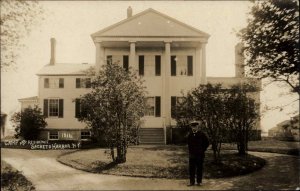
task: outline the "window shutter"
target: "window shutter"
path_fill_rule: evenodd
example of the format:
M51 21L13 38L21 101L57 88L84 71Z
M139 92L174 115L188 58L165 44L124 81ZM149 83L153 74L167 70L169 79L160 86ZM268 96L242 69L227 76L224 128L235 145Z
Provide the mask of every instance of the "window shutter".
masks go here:
M155 99L155 117L160 117L161 115L161 101L160 96L156 96Z
M64 106L64 100L63 99L59 99L59 118L63 118Z
M175 117L176 109L176 97L175 96L171 96L171 117L174 118Z
M129 59L128 55L124 55L123 58L123 68L127 71L128 71L129 65Z
M45 78L44 81L44 88L49 88L49 78Z
M176 59L175 61L176 56L171 56L171 76L176 76Z
M91 79L90 78L86 78L86 88L91 88Z
M112 55L108 55L107 58L107 64L113 63L112 62Z
M80 88L80 81L81 79L80 78L76 78L76 88Z
M188 76L192 76L193 74L193 56L188 56L187 59L188 75Z
M142 55L143 56L139 56L139 75L144 75L144 56Z
M64 88L64 78L59 78L59 88Z
M45 117L48 117L48 101L49 100L45 99L44 100L43 113Z
M156 76L160 76L161 74L161 56L160 55L156 55L155 58L155 74Z
M75 117L78 118L80 117L80 99L76 99L75 102Z

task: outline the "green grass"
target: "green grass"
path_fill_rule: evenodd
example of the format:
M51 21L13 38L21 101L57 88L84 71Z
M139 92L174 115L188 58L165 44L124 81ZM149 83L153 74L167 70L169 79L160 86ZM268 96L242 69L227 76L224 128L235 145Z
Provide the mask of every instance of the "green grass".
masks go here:
M188 179L188 158L187 147L183 146L172 146L168 145L166 146L130 147L127 153L127 159L126 163L120 164L114 164L109 156L105 153L105 149L97 149L83 150L64 155L58 158L58 161L74 168L90 172L97 173L118 175L153 178ZM265 160L251 155L247 155L242 157L231 151L226 151L222 156L222 163L217 165L213 163L213 156L211 151L207 151L204 166L204 178L218 178L236 176L249 173L257 170L263 167L265 163Z
M1 190L6 191L16 191L14 190L23 191L31 191L35 190L35 189L31 182L30 182L18 171L5 162L1 160Z

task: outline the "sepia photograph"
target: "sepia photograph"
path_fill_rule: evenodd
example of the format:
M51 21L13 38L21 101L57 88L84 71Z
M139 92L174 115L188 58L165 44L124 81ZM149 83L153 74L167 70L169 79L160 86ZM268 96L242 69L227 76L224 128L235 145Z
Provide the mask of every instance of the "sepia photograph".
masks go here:
M86 0L1 0L0 24L1 74L1 191L72 190L300 190L300 133L299 110L300 89L299 84L299 0L196 0L192 1L178 0L174 1Z

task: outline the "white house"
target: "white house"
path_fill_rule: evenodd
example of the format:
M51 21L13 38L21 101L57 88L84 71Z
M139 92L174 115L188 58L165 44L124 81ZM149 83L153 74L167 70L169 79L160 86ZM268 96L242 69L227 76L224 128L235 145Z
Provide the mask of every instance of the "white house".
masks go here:
M176 125L176 121L172 119L171 108L176 105L177 100L182 96L181 91L185 92L201 84L206 84L208 81L212 83L224 83L228 85L250 80L243 77L243 63L242 56L236 52L236 77L228 78L215 78L206 76L206 46L209 38L208 34L150 8L136 15L132 15L132 10L129 6L127 10L127 18L119 22L101 30L91 35L96 47L96 72L103 65L109 61L118 62L125 68L134 68L144 79L148 94L147 101L149 108L145 114L143 125L140 132L141 143L166 143L166 127ZM47 117L48 126L41 136L45 139L61 139L65 140L72 139L78 140L88 138L90 134L84 123L79 122L76 118L77 108L75 99L90 90L89 80L83 71L94 65L86 64L60 64L55 62L55 39L51 39L51 58L50 63L42 68L37 74L39 77L39 89L38 102L44 113ZM253 92L254 95L259 102L259 92ZM236 48L239 52L241 48L239 44ZM259 87L261 82L254 81ZM24 104L23 100L19 100Z

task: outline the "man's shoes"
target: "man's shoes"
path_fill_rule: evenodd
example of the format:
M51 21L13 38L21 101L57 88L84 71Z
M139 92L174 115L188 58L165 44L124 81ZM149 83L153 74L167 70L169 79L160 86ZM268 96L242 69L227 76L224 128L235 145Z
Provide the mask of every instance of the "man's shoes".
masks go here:
M190 186L188 187L193 186L196 184L193 183L191 183L186 186Z
M196 186L201 186L203 184L201 183L196 183Z

